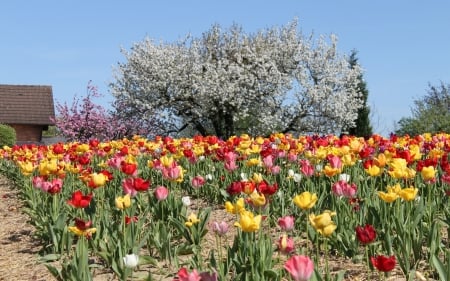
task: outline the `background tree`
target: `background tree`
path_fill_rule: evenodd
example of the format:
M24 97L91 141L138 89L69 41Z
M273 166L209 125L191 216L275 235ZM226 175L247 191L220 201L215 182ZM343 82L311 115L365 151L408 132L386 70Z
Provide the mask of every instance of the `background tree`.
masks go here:
M242 132L253 134L266 134L276 131L299 133L304 132L314 132L318 133L339 132L344 126L353 126L361 103L356 88L360 71L359 67L350 67L347 59L337 53L336 45L337 39L331 35L329 43L322 37L318 40L303 37L297 30L297 21L280 28L272 28L252 34L245 34L240 26L235 25L223 32L219 25L215 25L199 38L188 37L184 40L171 44L156 44L148 38L141 42L134 44L129 52L123 50L127 62L117 64L115 75L115 82L110 85L116 103L128 108L128 113L145 119L155 115L167 132L179 132L187 128L204 135L213 134L223 138Z
M414 106L411 110L412 116L401 118L398 123L399 128L395 132L396 134L401 135L407 134L413 136L424 133L429 133L450 132L450 84L445 85L442 81L438 86L429 85L429 88L425 96L414 101Z
M110 140L133 136L135 134L148 136L150 137L156 135L155 126L148 126L153 124L147 120L143 123L141 119L130 117L125 119L123 114L117 114L112 111L107 111L103 106L95 104L93 99L101 96L96 87L89 82L87 89L87 94L81 100L75 96L73 101L70 106L66 103L56 103L57 114L54 120L57 131L62 136L68 141L75 141L86 142L94 138L102 141L106 140Z
M372 128L370 120L370 109L367 104L369 92L368 91L367 86L361 73L358 77L357 92L360 93L361 103L362 101L363 106L358 109L357 114L357 118L355 121L355 126L348 129L348 134L361 137L367 137L373 134ZM357 52L356 50L352 50L349 60L350 67L354 67L359 65L358 63Z

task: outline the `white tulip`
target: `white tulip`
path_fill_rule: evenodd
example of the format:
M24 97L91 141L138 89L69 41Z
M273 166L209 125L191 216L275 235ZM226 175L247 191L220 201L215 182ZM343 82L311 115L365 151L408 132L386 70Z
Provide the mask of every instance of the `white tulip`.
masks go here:
M123 256L123 260L125 267L130 268L134 268L138 265L139 259L138 255L134 254L127 254L124 258Z
M183 205L185 205L187 207L191 205L191 201L189 196L184 196L183 198L182 196L182 200L181 198Z

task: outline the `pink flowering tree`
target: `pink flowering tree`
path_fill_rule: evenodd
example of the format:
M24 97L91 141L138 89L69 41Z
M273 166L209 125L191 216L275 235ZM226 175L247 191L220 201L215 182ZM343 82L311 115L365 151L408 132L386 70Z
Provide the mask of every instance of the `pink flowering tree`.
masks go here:
M144 120L136 118L125 118L121 115L116 114L115 111L108 111L102 106L94 103L93 99L102 97L96 86L92 85L90 80L87 86L87 94L81 99L75 96L71 105L56 103L57 114L54 120L58 132L68 141L75 141L86 142L92 139L97 139L103 141L117 139L134 135L141 135L151 137L157 134L151 118ZM116 112L122 108L115 107Z

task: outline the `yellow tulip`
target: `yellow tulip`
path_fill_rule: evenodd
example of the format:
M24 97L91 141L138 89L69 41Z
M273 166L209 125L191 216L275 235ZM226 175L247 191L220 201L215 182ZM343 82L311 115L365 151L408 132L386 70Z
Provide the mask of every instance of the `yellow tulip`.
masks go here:
M247 167L258 166L261 162L261 160L257 158L252 158L248 159L245 163L245 164Z
M254 205L258 207L264 206L266 203L266 199L264 195L265 194L260 193L255 190L255 191L250 194L250 198L253 204Z
M190 227L195 224L196 224L201 221L198 219L196 214L195 213L191 213L188 218L188 221L185 222L185 226Z
M331 177L332 177L340 173L341 171L341 169L339 168L333 168L329 165L326 165L323 170L323 172L326 176Z
M325 228L317 229L317 230L321 235L327 237L331 236L333 232L334 232L337 227L337 226L333 221L332 223L324 227Z
M80 144L76 147L76 151L80 153L84 153L90 150L90 148L89 144Z
M323 214L318 215L310 214L309 219L311 223L312 226L316 229L324 228L325 227L332 223L331 215L332 216L336 215L336 212L332 212L328 210L327 210L322 213Z
M387 189L388 193L394 193L399 194L399 193L402 189L400 185L401 184L396 183L398 184L396 184L392 186L387 186Z
M92 236L92 234L96 233L96 228L90 228L83 230L82 230L75 226L70 226L69 225L68 230L73 233L77 236L84 236L88 237Z
M407 201L411 201L415 199L418 193L418 189L413 187L408 187L410 188L405 188L399 191L398 194L403 200Z
M51 174L55 174L57 171L58 170L57 159L51 159L50 161L46 160L41 162L39 165L39 174L42 176L47 176Z
M380 191L379 190L378 195L384 202L391 203L395 201L399 196L398 194L394 192L389 192L387 193Z
M173 161L174 161L172 157L165 155L161 157L160 156L160 161L163 166L166 167L170 167L172 165Z
M326 237L330 236L334 231L337 227L335 223L332 221L331 217L337 214L335 213L337 212L332 212L328 210L327 210L322 213L322 214L318 215L310 214L309 219L310 222L313 227L322 235Z
M436 172L433 166L429 166L427 167L423 167L421 173L421 175L424 181L432 181L436 178L435 177Z
M257 184L262 182L264 180L262 174L260 173L254 173L252 177L252 181Z
M92 173L91 175L91 179L94 186L96 187L100 187L105 185L108 179L108 178L105 174L101 173Z
M252 154L259 154L261 150L261 146L257 144L252 144L249 150L249 153Z
M316 203L318 199L317 195L315 194L313 194L307 191L304 192L294 197L293 200L294 204L303 210L307 210L313 208Z
M232 203L228 201L225 204L225 208L227 212L233 214L237 214L244 210L245 210L245 202L243 198L239 198L234 205L233 203Z
M24 161L19 161L17 162L20 168L22 175L27 176L31 175L33 172L35 168L35 167L32 162L28 161L22 162Z
M373 177L380 176L382 174L383 170L379 167L375 165L370 166L368 169L365 169L366 173Z
M262 217L260 216L262 215L253 216L255 215L251 212L245 210L240 213L240 218L238 223L237 221L234 225L240 228L241 228L242 231L247 232L254 232L258 230L259 230Z
M379 154L377 155L379 156L374 157L374 164L379 167L384 167L386 164L387 159L385 154L381 153Z
M115 199L115 203L117 208L123 210L131 206L131 199L130 194L126 194L124 197L120 196Z
M354 154L347 153L345 154L341 157L343 165L346 166L351 166L355 165L356 161L356 158L352 155Z
M414 145L410 145L409 148L409 149L414 160L420 160L422 158L423 154L420 152L421 148L419 145L415 144Z

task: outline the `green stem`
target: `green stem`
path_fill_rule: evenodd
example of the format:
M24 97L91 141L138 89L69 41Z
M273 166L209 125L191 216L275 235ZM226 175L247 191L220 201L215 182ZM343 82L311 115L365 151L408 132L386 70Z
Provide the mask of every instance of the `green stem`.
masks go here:
M306 214L306 253L305 253L307 257L309 253L308 245L309 243L308 244L309 238L308 232L309 222L309 209Z
M328 245L327 245L328 240L329 239L325 238L324 247L325 245L325 266L326 276L326 280L329 281L330 279L329 267L328 254Z
M368 245L366 245L365 247L366 263L367 261L368 275L367 280L370 281L371 279L371 271L369 262L370 262L369 258L369 254Z

